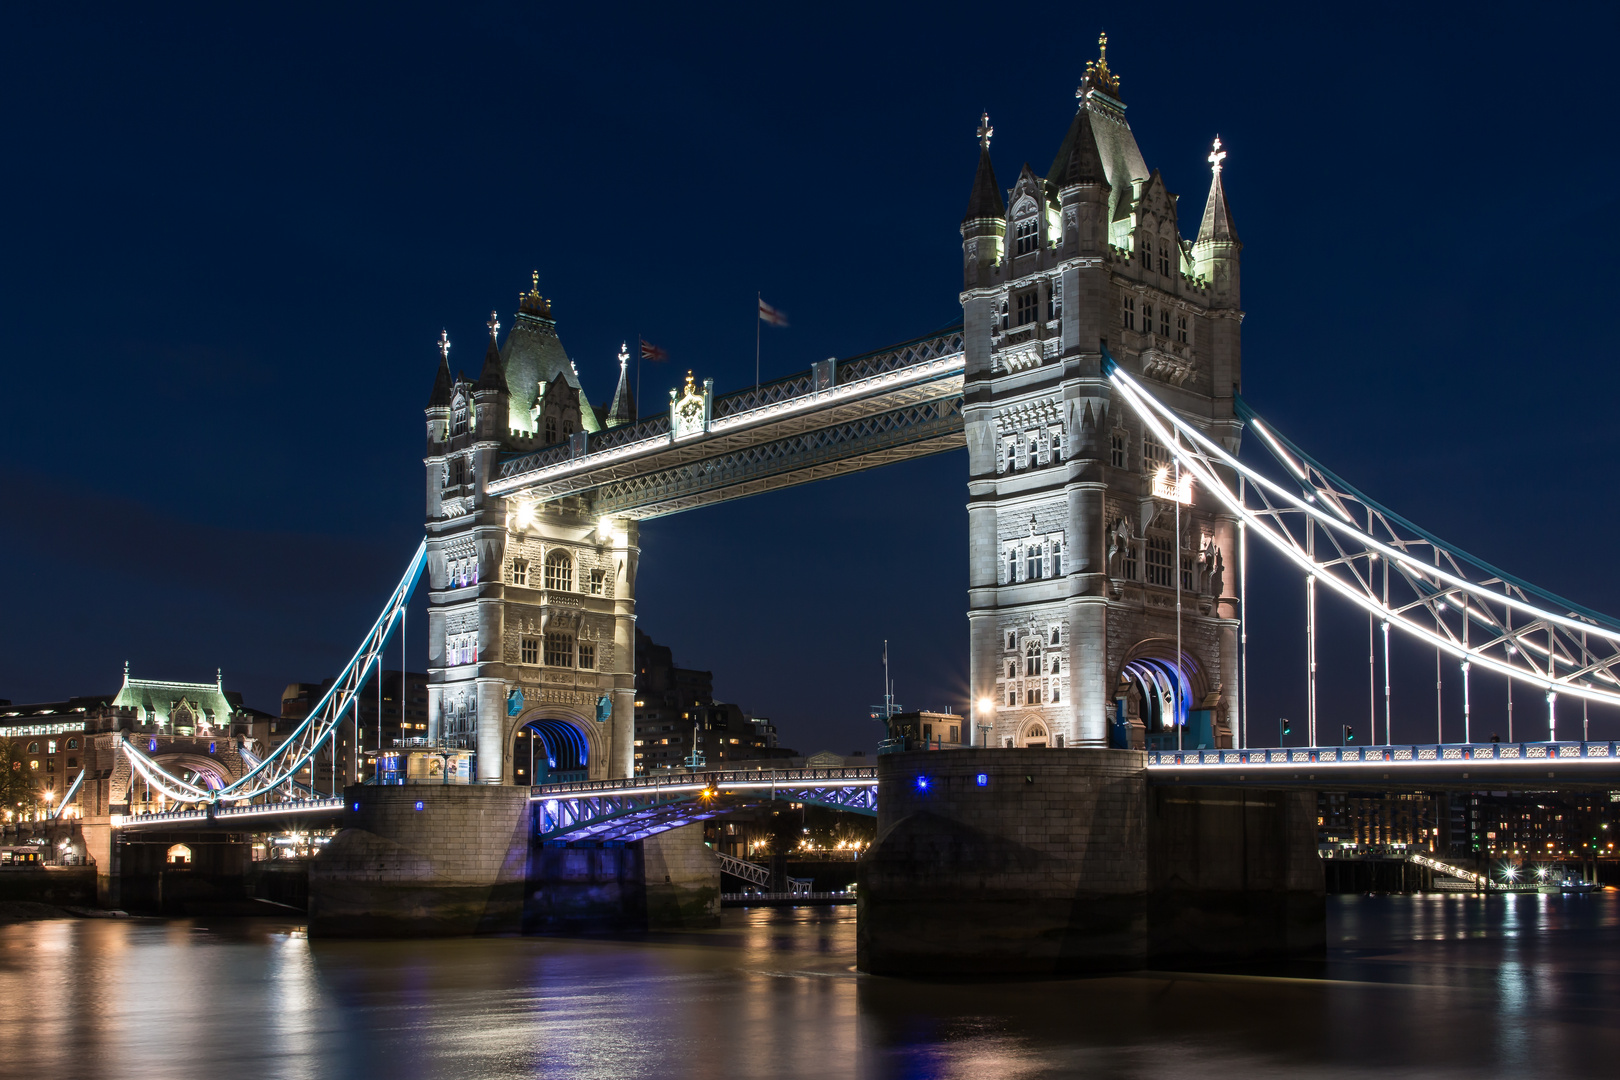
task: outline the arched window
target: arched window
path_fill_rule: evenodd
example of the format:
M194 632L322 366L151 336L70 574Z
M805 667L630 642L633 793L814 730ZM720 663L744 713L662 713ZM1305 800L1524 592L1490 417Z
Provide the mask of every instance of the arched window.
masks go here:
M1051 629L1050 636L1050 644L1057 647L1060 643L1060 628L1055 626Z
M557 438L557 427L555 417L547 416L545 423L545 442L551 443L555 442Z
M1026 580L1038 580L1041 576L1041 548L1039 544L1032 543L1027 549L1026 556Z
M1038 641L1032 639L1026 646L1026 676L1040 676L1042 667L1040 645Z
M192 861L192 850L185 844L175 844L168 849L165 856L165 863L172 866L189 866Z
M562 550L553 550L545 558L545 588L549 590L564 591L571 591L573 579L571 558L568 553Z
M1061 658L1055 656L1051 659L1050 668L1050 673L1055 676L1061 674Z
M572 419L564 419L562 433L564 439L569 439L574 432Z
M78 740L76 739L69 739L66 745L66 749L70 750L74 750L78 749Z
M1015 661L1007 663L1006 677L1009 681L1017 679L1017 666Z
M1063 575L1062 562L1062 544L1058 541L1053 541L1051 545L1051 568L1052 576L1057 577Z
M1170 257L1171 247L1168 240L1161 238L1159 245L1158 255L1159 261L1159 272L1168 276L1171 272L1171 264Z
M1060 703L1060 684L1058 680L1054 679L1051 684L1050 699L1052 703Z
M29 743L27 752L31 754L35 754L39 752L39 743L37 741Z
M1008 549L1007 574L1007 583L1012 584L1017 582L1018 550L1016 546Z

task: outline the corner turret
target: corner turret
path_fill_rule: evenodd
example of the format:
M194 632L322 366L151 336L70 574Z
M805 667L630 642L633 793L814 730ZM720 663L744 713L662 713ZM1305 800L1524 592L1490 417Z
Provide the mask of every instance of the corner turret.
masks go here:
M1211 185L1197 239L1192 247L1196 274L1209 282L1215 300L1223 306L1238 307L1240 294L1239 255L1241 247L1222 185L1223 160L1228 156L1217 135L1208 158L1212 168Z

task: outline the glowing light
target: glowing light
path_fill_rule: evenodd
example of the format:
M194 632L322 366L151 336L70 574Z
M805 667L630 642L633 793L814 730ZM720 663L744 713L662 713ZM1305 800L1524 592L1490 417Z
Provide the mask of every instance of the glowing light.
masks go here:
M978 703L978 709L981 714L987 714L994 711L995 705L991 698L987 697L982 697Z
M1171 478L1169 466L1160 466L1155 472L1153 480L1153 493L1155 497L1173 500L1184 505L1190 505L1192 501L1192 489L1193 477L1190 472L1182 472L1178 480Z
M976 775L976 782L978 786L983 787L988 786L988 774L980 773Z
M1281 445L1257 418L1251 421L1252 427L1259 432L1276 453L1301 480L1308 480L1308 474Z
M918 776L916 780L916 786L921 791L925 791L928 789L930 782L928 777L924 776Z

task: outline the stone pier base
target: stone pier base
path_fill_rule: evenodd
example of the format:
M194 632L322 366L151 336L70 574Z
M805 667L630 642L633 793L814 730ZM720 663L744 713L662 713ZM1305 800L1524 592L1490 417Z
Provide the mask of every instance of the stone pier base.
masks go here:
M308 921L311 936L439 936L520 931L529 869L531 824L528 787L490 785L410 785L398 787L356 786L344 792L349 805L344 827L309 866Z
M1149 787L1143 754L1131 750L968 750L885 755L879 759L878 840L859 866L858 966L866 972L911 975L1038 975L1136 969L1157 965L1269 959L1322 953L1324 945L1324 883L1314 841L1314 798L1302 793Z

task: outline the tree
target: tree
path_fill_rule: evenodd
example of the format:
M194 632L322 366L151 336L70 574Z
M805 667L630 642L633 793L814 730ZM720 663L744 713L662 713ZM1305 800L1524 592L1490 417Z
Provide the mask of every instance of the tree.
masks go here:
M15 815L32 808L37 801L37 794L24 752L26 748L26 740L0 736L0 810L10 810Z

